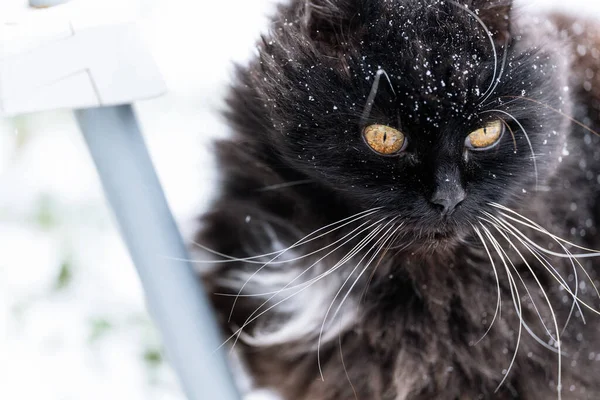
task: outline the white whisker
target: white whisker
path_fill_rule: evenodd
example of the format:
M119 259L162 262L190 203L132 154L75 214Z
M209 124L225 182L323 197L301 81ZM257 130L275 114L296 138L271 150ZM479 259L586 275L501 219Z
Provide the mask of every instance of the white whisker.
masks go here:
M347 283L373 248L383 241L378 250L374 254L367 264L366 267L372 262L373 258L385 244L387 235L392 228L393 230L393 225L391 225L386 232L383 233L379 239L372 244L371 249L367 250L361 259L357 263L353 270L348 275L334 296L327 309L321 325L317 345L317 361L321 379L324 380L324 378L320 360L320 349L323 332L328 316L337 298ZM386 226L392 224L397 217L396 217L385 224L379 232L386 228ZM335 313L331 320L334 321L336 315ZM340 308L343 303L343 299L340 305Z
M198 243L193 242L193 245L202 249L203 250L221 257L226 258L226 260L183 260L175 259L181 261L187 261L193 263L206 263L213 264L235 262L239 262L259 264L264 264L264 261L255 261L258 259L270 256L279 256L290 250L325 236L348 225L373 214L382 208L378 207L372 209L366 210L340 220L322 227L310 233L292 245L284 249L276 251L248 257L240 258L234 257L217 251ZM307 239L315 234L340 223L344 223L343 224L335 228L310 239ZM271 260L270 264L281 264L289 262L289 261L274 262Z
M525 220L526 222L521 221L516 218L501 212L501 214L515 222L528 227L546 235L553 239L584 251L590 252L586 254L572 254L571 256L577 258L600 257L600 250L590 249L573 243L551 233L538 224L509 208L496 203L488 203L495 207L509 212ZM541 250L548 254L565 258L571 257L565 254L553 252L547 249L541 248Z
M486 233L492 244L496 250L506 268L510 265L519 279L525 290L530 300L535 312L539 319L544 329L551 340L555 341L554 337L544 323L543 318L538 308L528 287L512 261L506 252L487 228L482 225L482 227ZM544 341L530 329L529 325L522 319L522 323L530 336L543 346L557 354L557 349L549 345ZM493 225L490 221L484 220ZM510 271L506 272L510 274ZM508 261L508 264L505 262Z
M522 335L522 327L525 325L522 314L522 307L518 287L514 279L502 254L503 250L497 241L483 224L480 224L489 240L492 245L495 249L505 267L509 283L511 294L515 308L519 317L519 329L514 352L509 365L503 378L495 390L496 393L508 378L510 370L511 370L515 362L519 347ZM518 272L513 264L513 268L518 276ZM524 285L526 289L528 288Z
M493 76L489 86L485 92L481 96L485 96L492 91L493 86L496 79L497 72L498 58L497 52L494 40L492 35L490 31L486 25L477 14L470 10L465 6L457 2L451 0L448 2L460 8L466 12L471 16L482 26L490 41L493 53L494 59L494 67Z
M498 78L494 80L494 84L492 88L479 103L479 105L480 105L488 99L494 92L498 85L499 84L504 72L508 53L508 36L505 41L504 49L501 67L498 77Z
M292 294L277 302L263 311L257 314L257 312L278 294L314 267L321 261L331 254L355 239L357 236L383 221L384 217L370 226L364 229L318 260L293 279L275 294L258 306L247 318L243 325L221 344L220 348L236 336L232 349L234 347L244 328L257 319L278 305L301 293L310 287L315 283L334 272L342 266L366 245L371 238L381 230L381 225L370 233L363 240L353 247L350 254L346 256L326 272L312 279L312 283Z
M552 252L538 245L521 232L511 224L504 220L501 222L507 231L520 240L526 247L531 248L525 243L528 243L538 250L548 254L557 256L559 255L565 258L569 258L572 263L575 262L585 274L595 291L598 297L600 298L600 294L597 287L589 274L577 259L577 257L568 251L560 242L561 242L560 238L555 236L544 230L540 230L540 232L547 234L556 241L566 253L565 254L561 253ZM588 304L578 297L572 291L566 282L551 264L547 265L551 268L548 271L555 280L572 296L577 299L578 303L583 305L595 313L600 315L600 312ZM547 266L542 261L538 258L542 265ZM493 218L499 221L500 220L488 214Z
M531 152L531 158L533 162L534 170L535 174L536 186L535 190L538 191L538 172L536 156L531 142L529 136L523 126L518 119L511 114L505 111L497 109L490 110L481 111L484 113L494 112L498 112L506 115L512 119L519 126L523 133L526 139Z
M499 279L497 271L495 264L483 237L480 232L478 228L473 225L471 225L473 229L477 235L480 239L489 258L493 271L496 280L497 294L497 300L496 309L492 320L489 326L483 335L475 344L476 345L483 340L492 328L497 317L501 311L501 293Z
M507 232L517 238L548 271L559 283L564 288L568 288L569 293L571 293L570 288L566 281L548 260L543 257L535 247L531 247L529 244L539 247L539 246L511 224L504 220L496 217L486 212L484 212L487 216L497 222ZM577 277L574 261L578 263L583 270L585 271L578 260L571 258L570 260L576 276ZM576 286L575 294L572 294L574 301L578 299L577 292L578 294L578 287ZM582 312L578 305L580 313ZM559 243L559 245L563 245Z
M284 262L289 262L298 260L320 252L328 248L333 246L342 241L359 229L370 222L372 222L369 219L348 233L332 243L312 252L303 255ZM242 292L248 283L261 271L268 266L272 264L275 259L284 253L282 252L264 264L250 275L238 291L238 296ZM237 302L237 297L233 302L228 321L230 321L233 314L234 309ZM289 249L293 247L293 246L287 248ZM330 254L329 252L326 256ZM374 226L375 224L370 226Z
M379 69L376 73L373 84L366 103L365 107L361 116L361 125L365 125L366 122L370 115L373 104L378 91L379 84L381 75L385 76L395 96L396 94L390 79L386 72L382 69Z
M492 224L496 229L500 233L519 256L528 269L529 270L541 291L542 295L548 306L554 325L556 336L554 339L558 350L558 364L557 391L559 400L561 399L562 385L562 359L560 335L557 318L549 298L548 298L547 294L533 269L515 244L506 235L503 230Z

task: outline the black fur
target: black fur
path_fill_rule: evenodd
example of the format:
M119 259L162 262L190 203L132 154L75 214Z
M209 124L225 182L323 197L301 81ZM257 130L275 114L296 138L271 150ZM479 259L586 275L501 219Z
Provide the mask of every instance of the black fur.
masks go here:
M322 343L320 358L325 380L320 380L315 336L297 338L288 343L261 347L246 341L236 344L258 385L276 388L285 399L327 400L340 399L557 399L558 356L534 340L525 327L555 347L541 323L538 311L555 337L552 316L540 286L547 292L561 332L571 309L572 299L534 255L510 235L524 259L490 223L479 219L502 215L490 202L507 206L566 240L591 248L600 248L597 231L600 215L600 151L594 130L599 129L600 84L597 58L600 34L590 25L571 30L576 21L558 16L530 20L511 10L510 1L466 0L469 12L456 2L425 0L296 0L278 10L269 34L261 39L257 57L239 71L229 96L227 118L236 133L233 138L216 144L223 183L221 196L204 217L198 242L232 257L250 257L273 251L274 238L288 247L316 229L377 206L369 221L392 221L397 233L362 277L348 265L323 278L324 285L306 289L336 292L348 275L359 280L349 296L357 310L354 319L339 332L339 338ZM562 335L562 399L600 399L599 316L582 305L587 325L577 311ZM294 316L276 307L245 327L244 322L267 298L240 297L229 320L233 298L216 294L213 299L227 337L242 326L248 335L276 329ZM516 268L509 267L519 290L525 324L514 363L503 385L495 391L511 361L520 330L509 279L499 254L485 239L500 278L502 312L483 340L497 304L496 281L488 255L473 227L482 232L481 221L494 235ZM372 152L361 137L362 128L375 123L392 126L404 132L409 144L399 156L385 157ZM212 292L235 294L261 263L233 262L218 265L204 276ZM599 299L581 268L576 283L571 260L545 255L550 263L587 304L598 309ZM505 120L506 129L499 145L488 151L465 151L465 136L495 119ZM445 217L431 200L437 189L451 191L459 188L468 194L452 214ZM307 255L333 243L359 226L365 219L298 247L295 251ZM290 280L328 252L324 251L296 261L266 266L260 273L295 272ZM325 257L308 277L330 270L366 233ZM564 251L546 234L513 222L534 242L555 252ZM372 110L366 121L360 121L378 69L384 69L392 84L382 77ZM595 284L599 262L589 257L580 261ZM486 101L481 102L501 68L506 59L499 83ZM354 266L364 254L364 250L351 260ZM475 14L493 35L490 39ZM585 125L571 123L570 114Z

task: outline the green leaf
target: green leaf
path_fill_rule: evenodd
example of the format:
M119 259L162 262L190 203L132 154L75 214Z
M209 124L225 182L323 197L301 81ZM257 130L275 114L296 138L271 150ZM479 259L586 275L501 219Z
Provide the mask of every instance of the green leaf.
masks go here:
M99 340L114 328L113 324L105 318L96 318L91 321L91 332L90 336L89 341L92 342Z
M151 367L156 367L160 365L163 361L163 358L161 352L157 349L148 348L144 353L143 357L145 362Z
M48 195L43 195L38 201L37 209L36 209L34 217L37 224L44 229L48 230L54 227L58 224L58 219L56 216L56 204L54 200Z
M59 273L56 279L55 286L55 290L59 291L67 288L72 281L73 277L73 271L72 273L73 268L72 264L70 260L66 259L61 263Z

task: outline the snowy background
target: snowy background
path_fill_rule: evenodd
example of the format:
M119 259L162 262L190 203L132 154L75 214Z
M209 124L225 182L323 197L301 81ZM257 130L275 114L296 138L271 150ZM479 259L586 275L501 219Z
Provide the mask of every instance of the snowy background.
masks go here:
M103 197L97 176L72 117L69 112L51 112L0 120L0 399L42 399L57 400L100 399L183 399L177 380L163 357L160 338L146 312L140 285ZM259 32L265 28L267 14L272 10L273 0L78 0L88 2L90 12L125 15L139 20L141 30L163 73L170 90L167 96L138 104L136 108L153 158L171 206L184 231L188 231L191 219L205 207L215 186L214 169L206 144L215 137L225 135L227 131L217 114L230 75L232 62L246 59ZM552 0L522 1L527 8L554 7L600 17L600 3L595 0L572 0L568 3Z

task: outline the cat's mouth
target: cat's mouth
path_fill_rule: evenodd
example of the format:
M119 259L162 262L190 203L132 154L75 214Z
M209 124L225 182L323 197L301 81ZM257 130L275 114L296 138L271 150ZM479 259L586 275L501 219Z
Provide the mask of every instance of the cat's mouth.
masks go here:
M456 238L456 232L453 232L449 230L447 231L434 232L431 236L431 239L434 240L438 241L442 241L454 238Z
M451 244L460 242L469 233L457 226L458 225L450 224L441 224L438 226L431 226L426 229L418 229L416 232L416 241L422 244Z

